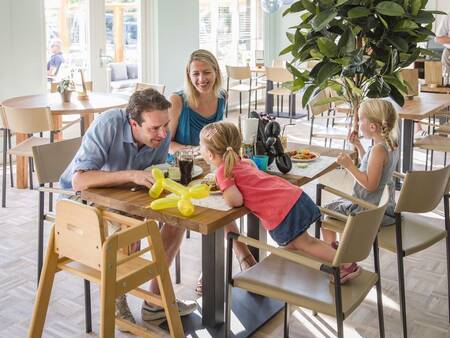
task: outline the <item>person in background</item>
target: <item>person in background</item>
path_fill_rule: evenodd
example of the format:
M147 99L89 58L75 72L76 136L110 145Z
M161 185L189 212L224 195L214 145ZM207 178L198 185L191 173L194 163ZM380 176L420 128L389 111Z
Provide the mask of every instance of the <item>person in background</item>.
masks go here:
M216 172L216 179L225 201L230 207L237 207L244 206L259 218L263 226L278 245L288 250L300 250L304 252L327 262L332 262L336 252L330 245L309 235L307 231L311 224L321 217L320 210L307 194L299 187L278 176L269 174L256 168L255 164L250 159L241 159L238 154L241 146L241 138L238 128L231 122L217 122L206 126L201 131L200 150L205 160L218 168ZM340 266L340 282L344 283L360 275L362 269L355 263L347 263Z
M223 119L227 97L226 91L222 90L222 78L218 62L214 55L206 50L200 49L193 52L190 56L186 65L184 76L185 89L173 94L170 98L172 106L169 110L170 121L169 126L172 137L170 145L170 152L174 152L187 148L192 150L198 153L199 139L200 132L204 126ZM234 246L234 250L238 259L241 269L247 269L256 263L247 246L235 241ZM224 228L225 236L229 231L238 232L239 230L234 222ZM196 288L197 294L202 294L202 281L200 275Z
M59 39L53 39L51 42L50 47L52 55L51 55L50 59L47 64L47 75L52 76L58 75L57 74L59 69L64 60L61 49L62 47L62 41Z
M101 114L96 118L85 134L80 148L72 161L61 176L59 183L61 188L79 191L95 187L111 187L130 183L148 188L152 188L153 180L151 173L143 170L154 164L165 163L169 147L170 140L168 108L172 105L164 96L154 89L148 89L136 92L131 97L126 109L115 108ZM161 236L169 267L181 245L184 235L184 229L166 224L161 228ZM162 307L153 306L143 302L141 310L142 319L150 321L165 317L165 313ZM126 295L116 298L116 316L135 322L126 300ZM192 313L196 308L196 302L177 300L178 308L181 316ZM154 280L148 285L151 292L159 294L158 283ZM109 224L109 234L121 230L116 224Z
M445 48L443 51L441 59L442 65L442 73L450 73L450 16L450 12L443 19L440 23L437 29L436 34L435 40L436 42L445 46Z
M358 154L361 158L361 163L358 169L348 154L341 153L336 162L347 170L353 177L355 181L352 196L377 205L381 199L385 186L389 185L389 200L383 221L383 225L389 225L394 223L395 191L392 176L399 159L399 147L397 141L397 126L398 114L390 101L379 99L370 99L362 103L359 109L360 121L360 129L365 139L372 140L373 144L366 152L356 134L351 134L349 140L358 149ZM347 200L337 199L325 207L346 215L364 210L365 209ZM322 229L324 241L330 242L333 247L337 248L336 234L330 230Z

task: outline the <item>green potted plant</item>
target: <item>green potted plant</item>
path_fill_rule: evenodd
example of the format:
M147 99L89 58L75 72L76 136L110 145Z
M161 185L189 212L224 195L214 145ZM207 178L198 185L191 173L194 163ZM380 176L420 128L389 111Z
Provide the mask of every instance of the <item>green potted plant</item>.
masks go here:
M279 55L290 53L293 58L288 66L294 77L292 86L295 91L304 88L302 103L303 107L310 102L321 89L332 88L338 96L321 100L315 104L334 102L347 102L351 108L354 115L353 131L358 131L358 117L356 113L362 100L367 97L371 98L390 97L402 107L404 103L403 94L407 92L407 87L400 74L400 70L409 65L421 56L429 55L433 53L420 47L417 43L424 42L435 34L431 31L435 14L446 14L442 12L425 10L427 0L394 0L390 1L370 0L301 0L293 3L282 15L292 14L298 16L298 24L292 27L293 31L286 33L290 43ZM318 62L310 71L300 69L299 65L314 59Z
M72 80L70 79L62 79L58 84L57 89L61 96L64 102L70 102L70 98L72 93L74 90L74 85Z

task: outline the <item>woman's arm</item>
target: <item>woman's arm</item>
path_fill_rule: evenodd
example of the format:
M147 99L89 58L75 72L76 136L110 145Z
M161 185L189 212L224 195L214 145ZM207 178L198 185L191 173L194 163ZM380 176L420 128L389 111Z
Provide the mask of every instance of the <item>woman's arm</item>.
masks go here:
M169 127L171 135L171 141L169 149L170 152L173 153L187 146L176 142L174 140L178 126L180 116L182 108L182 98L178 95L172 94L169 99L172 105L168 110L169 114Z
M229 206L234 207L239 207L243 205L243 197L237 186L233 184L233 185L229 186L223 193L223 197L225 201Z
M373 147L368 160L367 172L363 172L358 169L353 162L349 155L342 153L338 156L337 163L341 165L347 169L358 183L370 192L376 191L379 185L381 178L384 165L387 158L387 153L385 148L381 145Z

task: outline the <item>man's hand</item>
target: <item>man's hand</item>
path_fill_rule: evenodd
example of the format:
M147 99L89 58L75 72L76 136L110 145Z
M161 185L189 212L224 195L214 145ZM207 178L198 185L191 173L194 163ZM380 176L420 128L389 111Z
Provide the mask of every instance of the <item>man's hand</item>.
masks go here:
M138 185L143 186L144 186L150 189L152 186L154 182L153 176L152 176L151 172L139 170L131 170L129 171L130 175L130 181Z
M353 165L353 161L349 155L345 153L340 153L336 160L337 163L343 167L346 168L351 167L349 166Z

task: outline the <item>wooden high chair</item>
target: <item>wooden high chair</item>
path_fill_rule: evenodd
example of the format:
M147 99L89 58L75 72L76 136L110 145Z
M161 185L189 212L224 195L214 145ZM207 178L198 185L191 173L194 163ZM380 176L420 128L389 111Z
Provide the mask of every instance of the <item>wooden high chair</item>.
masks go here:
M154 221L141 221L69 200L60 200L56 207L56 220L51 231L41 278L38 289L28 336L30 338L41 337L55 274L60 271L66 271L100 285L101 299L100 311L101 315L99 336L103 338L115 337L115 324L121 328L143 337L153 337L167 334L159 328L144 328L123 319L115 318L115 299L128 292L152 304L164 307L171 337L184 337L183 330L174 294L159 230ZM120 250L145 237L148 241L148 247L127 256ZM157 279L161 295L157 295L138 287L153 278ZM126 229L107 237L107 221L121 224ZM151 252L151 260L140 256L147 252Z

